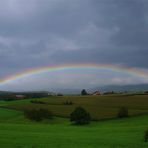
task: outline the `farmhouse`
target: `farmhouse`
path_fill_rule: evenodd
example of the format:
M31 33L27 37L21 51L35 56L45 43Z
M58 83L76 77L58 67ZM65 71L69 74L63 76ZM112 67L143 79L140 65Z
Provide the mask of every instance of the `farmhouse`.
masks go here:
M25 95L16 95L16 98L19 99L24 99L25 97Z

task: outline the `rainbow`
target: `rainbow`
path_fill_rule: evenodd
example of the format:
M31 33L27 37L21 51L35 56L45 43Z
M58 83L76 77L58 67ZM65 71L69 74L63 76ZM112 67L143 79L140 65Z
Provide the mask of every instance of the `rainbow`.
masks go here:
M116 72L123 72L131 75L140 77L144 78L148 80L148 70L136 68L123 66L121 65L103 64L96 64L92 63L86 64L87 63L83 64L70 64L56 65L52 65L40 67L35 68L22 71L13 75L7 76L1 79L0 80L0 85L2 85L13 82L20 80L20 79L28 77L37 75L38 74L42 74L48 72L60 71L69 70L84 70L82 69L91 70L102 70L100 69L106 70L110 70Z

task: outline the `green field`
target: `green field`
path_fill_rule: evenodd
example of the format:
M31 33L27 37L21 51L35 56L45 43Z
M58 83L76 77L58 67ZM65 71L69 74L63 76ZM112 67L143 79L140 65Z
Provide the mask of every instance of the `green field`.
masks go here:
M144 148L148 147L148 143L144 142L143 138L144 132L148 127L148 116L146 115L128 118L124 119L112 120L93 122L89 125L83 126L75 126L70 124L69 120L61 118L54 118L53 121L49 121L44 123L35 123L27 121L23 118L23 113L16 111L4 109L0 109L0 147L5 148L51 148L97 148L95 147L102 148ZM9 122L5 122L6 119L9 118ZM18 121L22 119L23 122ZM11 118L12 120L10 124Z
M36 99L31 99L12 101L0 101L0 148L54 148L144 148L148 147L148 143L144 142L144 132L148 127L148 95L104 95L100 96L67 96L59 97L55 96L46 98ZM81 106L88 110L93 118L99 121L92 121L90 125L80 126L72 125L69 120L68 116L77 106ZM47 119L40 122L31 121L25 118L22 110L30 108L46 108L52 111L54 115L53 119ZM127 107L129 110L129 112L132 117L120 119L115 118L117 117L118 109L122 107L122 106ZM47 104L39 104L31 103L31 100L37 100L43 102ZM66 100L72 101L74 105L63 105Z
M45 102L48 104L35 104L30 102L30 100L26 100L7 102L9 103L3 103L3 106L8 106L6 107L20 110L32 108L46 108L53 112L54 115L62 117L69 117L70 113L78 106L81 106L85 108L91 115L92 119L96 120L112 118L116 118L118 111L121 107L127 107L129 111L129 114L132 115L147 114L148 112L148 95L103 95L99 96L67 96L59 97L55 96L46 98L38 99L39 100L43 102ZM71 105L64 105L64 102L67 100L71 101L75 104Z

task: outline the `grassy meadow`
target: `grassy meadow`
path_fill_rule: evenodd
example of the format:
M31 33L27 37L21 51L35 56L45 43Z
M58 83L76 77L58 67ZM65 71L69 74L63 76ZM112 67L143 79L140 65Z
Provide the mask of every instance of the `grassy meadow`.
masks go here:
M31 100L26 100L14 101L1 104L4 106L15 109L20 110L35 108L46 108L50 110L54 115L61 117L69 117L70 113L78 106L82 106L83 107L90 113L93 120L98 120L112 118L116 118L118 111L121 107L127 107L131 116L133 115L146 114L148 113L148 95L142 95L122 94L114 94L116 95L111 95L91 96L52 96L45 98L37 99L32 99L44 102L46 104L36 103L31 103ZM74 104L70 105L67 105L63 104L67 101L70 101Z
M62 118L54 118L53 121L49 121L38 123L30 122L23 118L23 114L18 111L9 110L5 109L0 109L0 114L6 114L0 116L1 120L0 121L0 147L7 148L50 148L48 147L57 148L84 148L82 147L89 148L97 148L95 147L104 148L144 148L148 147L148 143L144 142L143 138L144 132L148 127L147 120L148 122L148 116L146 115L128 118L122 119L115 119L97 122L93 122L89 125L81 126L75 126L70 124L69 120ZM6 118L10 118L9 122L5 122ZM18 121L22 118L22 122ZM10 122L11 118L13 120Z
M0 101L0 147L5 148L71 148L133 148L148 148L148 143L144 141L144 132L148 127L148 95L103 95L101 96L51 96L46 98L36 99L31 99L12 101ZM99 120L97 121L93 121L88 125L80 126L72 125L68 118L70 113L78 106L82 106L88 111L89 111L94 120ZM53 119L47 119L40 122L31 121L25 118L23 112L24 109L28 109L30 108L46 108L53 112L54 116ZM129 108L129 112L131 117L120 119L116 118L119 108L123 106ZM31 100L41 101L46 104L41 104L31 103ZM72 101L73 105L65 105L64 102L68 100Z

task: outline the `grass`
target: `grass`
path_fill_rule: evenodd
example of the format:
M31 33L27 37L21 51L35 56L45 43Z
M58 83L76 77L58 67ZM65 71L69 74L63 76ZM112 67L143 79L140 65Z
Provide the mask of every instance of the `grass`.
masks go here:
M14 111L6 109L0 109L0 122L4 122L2 121L8 122L14 120L16 119L14 118L17 118L21 116L22 114L22 113L18 111Z
M10 109L0 108L0 123L6 122L5 123L25 124L38 124L38 123L34 121L34 122L29 120L25 118L24 113L22 111L18 111ZM70 120L67 118L52 117L54 118L51 120L46 119L46 120L41 121L40 123L47 124L59 124L64 123Z
M64 96L60 97L56 96L52 97L37 99L34 100L38 100L48 103L46 104L36 104L32 103L28 100L14 101L6 103L6 102L1 105L11 108L20 110L32 108L46 108L53 112L54 115L62 117L69 117L70 113L78 106L81 106L85 108L91 115L94 120L106 119L110 118L114 118L117 116L118 110L122 107L126 107L129 109L129 113L131 116L136 115L143 114L147 114L148 112L148 95L126 95L123 94L119 95L111 95L91 96ZM64 102L67 100L71 101L75 104L71 105L64 105Z
M97 122L93 122L89 125L81 126L75 126L70 124L69 120L62 118L56 118L51 122L49 121L45 123L24 122L24 120L20 123L16 120L20 120L14 117L21 117L23 120L23 115L21 112L5 109L0 109L0 118L4 120L0 120L0 147L9 148L67 148L93 148L97 147L104 148L144 148L148 147L148 143L144 142L143 135L144 137L144 132L148 127L147 120L148 122L148 116L146 115L115 120L109 120ZM10 118L11 122L5 122L6 118Z
M38 99L34 100L38 100L48 103L46 104L36 104L29 102L33 99L24 100L10 101L1 101L0 104L0 147L9 148L74 148L93 148L97 147L102 148L148 148L148 143L144 142L144 133L148 126L147 122L148 120L148 115L144 115L132 117L121 119L115 119L93 122L89 125L81 126L75 126L71 124L68 118L55 117L51 120L44 120L41 122L33 122L25 118L21 110L31 108L47 108L53 112L57 116L67 117L76 106L82 106L90 112L94 119L99 119L112 118L116 117L119 108L123 106L128 107L131 115L143 114L148 112L148 95L128 95L130 96L122 95L106 95L102 96L73 96L53 97ZM64 105L65 100L71 100L75 105ZM5 107L16 109L14 110L6 109Z

